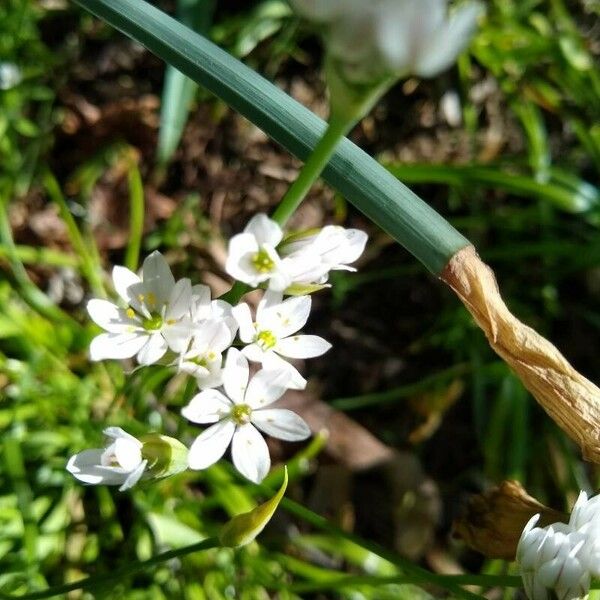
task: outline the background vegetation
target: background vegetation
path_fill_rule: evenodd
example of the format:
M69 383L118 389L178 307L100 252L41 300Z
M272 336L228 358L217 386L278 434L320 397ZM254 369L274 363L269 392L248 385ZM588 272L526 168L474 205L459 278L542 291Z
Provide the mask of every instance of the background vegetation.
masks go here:
M225 465L140 486L126 495L108 488L82 488L63 469L68 455L100 442L105 424L120 425L135 435L153 429L191 441L195 430L177 416L194 389L159 366L127 376L119 364L90 364L86 350L96 331L84 311L86 298L110 292L107 274L113 264L136 265L139 256L158 248L166 254L178 275L209 283L220 293L229 287L222 269L224 241L254 213L277 204L299 165L221 103L183 80L164 86L164 65L141 48L63 0L8 0L0 6L0 63L16 64L23 81L0 92L0 591L19 594L97 574L212 536L228 516L250 508L262 491L240 479ZM71 596L143 599L300 598L418 598L445 593L428 581L420 588L383 582L407 569L407 558L437 573L513 573L511 564L486 560L451 539L450 526L466 496L508 478L518 479L534 496L557 509L569 508L580 489L598 488L598 469L581 462L578 451L555 427L490 348L461 305L411 257L325 186L318 185L295 219L300 227L333 222L367 228L372 240L358 274L337 274L332 291L319 294L310 329L333 342L333 350L306 370L312 385L304 400L292 397L316 429L328 427L329 438L317 436L309 447L272 446L273 456L292 465L288 500L260 541L241 551L227 549L191 554ZM552 339L578 369L595 382L600 330L600 194L597 186L600 169L600 5L593 0L491 0L483 25L457 67L433 81L409 80L394 88L350 137L425 198L471 240L494 269L513 312ZM222 2L194 14L182 1L179 15L322 115L325 108L318 42L281 0L246 3ZM340 572L369 576L341 585L334 579ZM514 591L495 590L487 597L512 597ZM275 470L266 487L279 483L282 471ZM160 6L174 13L178 7L166 1Z

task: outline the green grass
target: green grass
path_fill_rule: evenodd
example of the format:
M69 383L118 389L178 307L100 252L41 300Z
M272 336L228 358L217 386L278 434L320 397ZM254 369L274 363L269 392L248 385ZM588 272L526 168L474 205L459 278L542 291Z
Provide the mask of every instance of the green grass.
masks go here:
M74 270L88 295L102 295L112 263L134 265L154 247L169 253L179 274L200 280L194 264L217 238L199 197L182 189L176 213L143 236L144 180L154 165L133 161L123 140L113 140L65 174L53 141L66 109L59 98L75 38L58 42L46 34L54 19L69 16L74 36L100 44L117 37L107 29L95 30L90 18L72 8L46 11L30 0L11 0L0 8L0 58L21 65L26 79L18 88L0 92L0 593L11 595L31 594L90 576L99 578L82 598L168 599L365 598L430 598L450 589L452 597L480 597L459 587L463 580L445 579L399 557L389 544L351 532L309 510L308 497L325 443L320 437L289 461L291 487L272 528L246 549L188 550L216 535L228 517L250 509L280 483L281 471L275 470L262 489L240 480L225 463L201 473L187 473L122 494L112 489L82 487L63 468L70 454L101 442L101 431L108 422L138 434L154 429L190 441L195 432L177 414L195 390L161 366L126 374L118 363L91 364L86 353L95 331L81 304L57 306L45 288L47 277L66 267ZM595 378L600 337L598 211L600 162L600 73L581 24L560 0L491 1L487 17L468 54L447 78L460 90L465 131L474 146L487 125L478 105L469 98L473 85L489 76L497 80L502 108L522 143L490 162L475 158L466 164L411 164L385 158L382 163L403 182L413 185L469 239L495 268L511 308L551 337L585 373ZM393 447L408 448L398 415L409 415L409 402L444 394L456 379L464 385L464 395L441 421L441 435L410 449L433 472L448 506L468 491L508 478L518 478L533 495L557 508L566 508L579 490L599 486L597 468L583 463L573 445L553 426L504 365L498 361L461 306L400 250L390 251L385 238L373 228L373 250L367 267L358 274L338 274L331 295L322 294L322 321L342 314L365 339L380 327L400 323L407 338L388 342L408 368L409 376L380 376L371 387L329 389L327 372L318 371L331 405L348 413ZM312 39L280 2L266 1L245 12L216 13L213 34L228 49L270 75L289 69L301 75L319 60ZM98 184L116 163L127 163L123 193L131 201L128 247L110 253L98 248L85 217L73 209L73 200L85 208ZM69 236L66 244L45 246L12 230L8 219L27 197L55 207ZM506 585L509 599L517 582L507 564L488 565L447 544L443 528L438 541L482 586ZM450 451L471 456L455 473L440 473L431 459L440 443ZM380 294L394 297L395 313L355 315L355 307L373 306L364 300ZM433 306L416 315L410 291L435 295ZM150 568L119 570L174 550ZM200 93L197 101L217 109L215 101ZM102 585L97 582L111 572L118 576ZM375 365L368 346L358 346ZM289 52L304 65L284 59ZM488 580L491 573L507 577Z

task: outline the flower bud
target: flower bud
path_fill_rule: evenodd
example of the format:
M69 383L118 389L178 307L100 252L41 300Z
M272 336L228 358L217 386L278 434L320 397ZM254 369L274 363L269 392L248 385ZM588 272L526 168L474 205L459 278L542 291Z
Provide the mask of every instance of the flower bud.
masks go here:
M151 433L143 436L140 439L143 444L141 453L143 457L147 462L147 469L150 476L158 478L162 478L179 473L187 469L188 463L188 449L179 441L173 438L156 433Z
M283 497L287 487L288 481L287 466L284 471L284 479L279 490L271 499L248 512L243 514L237 515L224 525L219 536L220 544L227 547L238 547L246 545L253 541L262 531L269 522Z

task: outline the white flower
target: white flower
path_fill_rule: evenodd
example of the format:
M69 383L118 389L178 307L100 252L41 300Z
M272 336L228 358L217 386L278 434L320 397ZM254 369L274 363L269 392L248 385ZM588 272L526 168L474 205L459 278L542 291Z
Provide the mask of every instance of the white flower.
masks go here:
M178 363L178 369L195 377L201 389L216 387L221 385L222 375L222 354L233 342L235 334L222 320L210 319L205 321L196 329L189 349L180 355Z
M300 335L296 333L306 324L311 308L311 296L290 297L282 301L282 293L267 291L259 303L254 322L251 316L250 306L242 302L232 310L239 325L239 337L246 345L242 351L249 360L262 363L265 368L286 368L292 377L290 387L302 390L307 382L294 367L285 361L285 358L302 359L320 356L331 348L331 344L319 336L311 335Z
M224 454L230 443L233 463L239 472L247 478L257 483L263 480L270 468L270 458L267 445L259 431L286 441L299 441L308 438L311 432L304 420L291 411L284 409L265 408L280 398L288 387L288 374L284 371L261 370L250 379L248 361L238 349L231 348L228 352L223 375L224 394L217 390L206 390L196 395L182 411L183 416L194 423L203 424L215 423L197 437L189 451L189 466L193 469L205 469L219 460Z
M270 289L282 291L289 286L290 281L282 265L282 261L276 250L276 246L281 242L283 235L281 228L277 223L263 214L256 214L246 226L243 233L234 236L229 240L228 255L225 268L228 274L235 279L255 287L267 281Z
M205 322L211 320L218 320L224 323L231 332L232 337L235 337L238 328L237 323L232 314L232 308L230 304L220 299L212 300L211 297L212 292L209 286L199 284L192 287L191 313L192 324L196 332L200 330Z
M544 528L534 527L541 515L537 514L526 525L519 541L516 559L521 568L523 582L528 597L532 600L548 600L555 597L561 600L573 600L585 597L589 590L591 578L588 566L588 540L585 534L573 529L569 524L557 523Z
M315 234L301 237L283 245L281 250L284 261L291 260L305 267L303 274L295 273L292 278L294 283L306 284L315 283L323 283L327 280L328 274L331 270L338 270L357 271L348 265L356 261L363 253L368 237L366 233L357 229L346 229L340 226L330 225L325 227ZM309 255L310 260L302 260Z
M303 16L324 25L328 56L341 71L343 77L351 82L366 84L392 76L398 77L413 74L423 77L432 77L449 67L468 44L481 9L477 3L468 3L460 6L448 17L447 12L447 0L325 0L290 0L293 7Z
M134 437L117 427L110 427L104 430L104 434L112 441L105 449L89 449L70 457L66 469L80 481L90 484L119 485L119 490L124 491L134 486L143 475L148 463L142 456L142 443Z
M116 292L129 307L122 309L106 300L94 299L88 302L87 309L92 319L107 332L96 336L90 346L91 360L124 359L137 355L138 364L147 365L157 362L170 349L177 353L187 350L191 335L190 316L192 293L191 282L186 278L176 283L169 267L162 255L156 250L144 260L141 278L125 267L116 266L113 270L113 279Z

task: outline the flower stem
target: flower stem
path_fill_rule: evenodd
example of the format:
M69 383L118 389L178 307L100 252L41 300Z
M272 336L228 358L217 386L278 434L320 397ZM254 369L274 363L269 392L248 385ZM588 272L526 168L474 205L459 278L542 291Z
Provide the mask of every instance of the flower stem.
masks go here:
M138 266L140 249L144 226L144 209L145 205L144 196L144 189L140 172L137 164L132 160L129 171L128 176L130 211L130 234L125 257L125 264L131 271L136 271Z
M339 117L333 114L323 135L308 158L298 176L286 193L273 214L272 218L282 226L286 223L306 196L312 186L320 176L341 140L355 123L355 119Z

